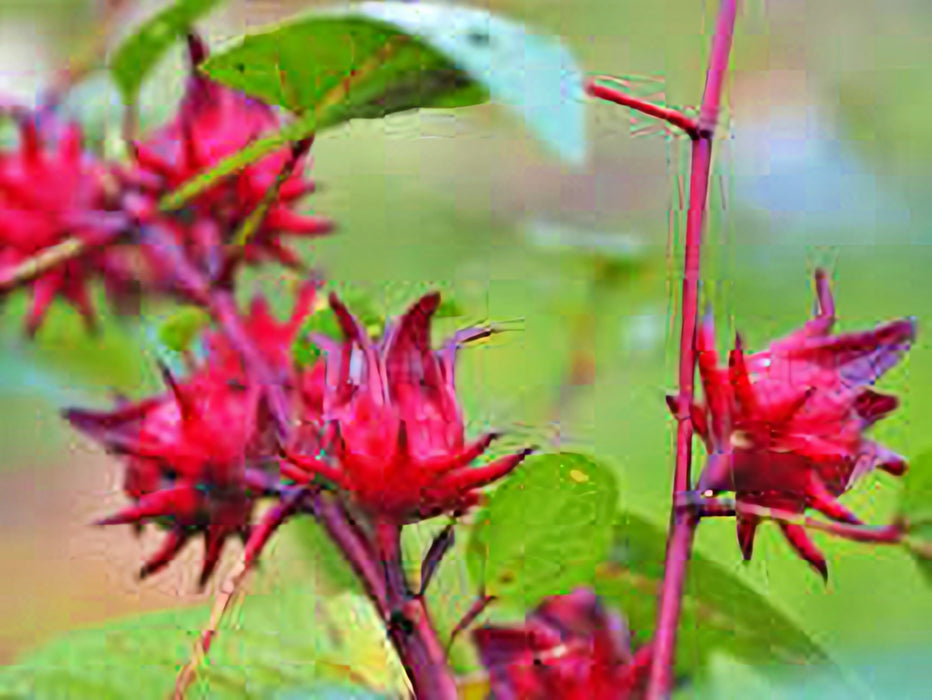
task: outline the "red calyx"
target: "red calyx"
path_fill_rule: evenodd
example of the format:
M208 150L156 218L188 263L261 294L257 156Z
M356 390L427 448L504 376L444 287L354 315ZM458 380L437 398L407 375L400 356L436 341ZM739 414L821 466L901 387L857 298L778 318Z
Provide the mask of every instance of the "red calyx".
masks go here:
M650 647L645 647L632 654L630 634L622 618L604 608L594 593L584 588L567 595L549 598L528 616L524 626L518 627L486 626L472 632L481 660L489 671L492 692L495 698L513 700L622 700L641 696L646 681L651 657Z
M430 346L430 322L441 300L437 292L423 297L399 319L388 325L382 338L373 342L361 324L333 294L330 299L345 338L341 345L321 338L319 344L325 353L325 385L322 398L324 429L323 454L288 454L292 476L299 479L302 469L307 480L318 474L348 491L362 509L382 520L401 524L442 514L463 512L478 502L481 488L507 475L529 452L515 453L479 467L469 466L485 451L496 435L487 434L470 443L465 443L464 425L454 385L454 362L459 341L455 339L438 351Z
M251 529L250 519L256 496L247 486L253 472L259 473L274 463L274 454L268 452L270 426L265 424L258 389L221 380L219 375L204 371L179 384L166 370L165 378L170 390L169 394L119 406L111 412L71 409L64 413L73 426L100 442L112 452L126 456L125 491L134 503L98 524L132 524L138 528L149 522L161 524L168 532L159 550L144 564L139 574L143 579L170 564L190 538L200 533L205 540L205 554L199 585L204 586L217 565L224 542L231 534L247 540Z
M21 263L66 240L77 239L91 245L108 242L124 228L125 218L108 210L107 169L83 150L81 131L77 125L57 123L52 117L23 116L19 122L19 146L13 151L0 153L0 272L14 269ZM93 278L102 278L112 299L125 302L134 290L130 275L111 250L98 250L70 260L39 275L31 284L33 297L26 321L27 331L32 335L39 329L55 297L62 297L80 313L89 328L95 328L95 314L89 294L88 281Z
M158 213L155 203L163 196L256 140L279 130L282 124L271 107L212 81L196 71L208 51L201 40L193 36L188 39L193 71L176 119L134 147L134 166L123 175L126 183L150 200L150 207L136 200L131 207L143 224L158 225L171 232L185 251L215 278L227 279L242 262L255 263L273 259L289 267L302 268L298 254L282 242L281 236L318 236L332 231L332 224L328 219L296 213L295 206L315 188L302 174L308 165L308 156L300 154L293 163L293 149L285 148L274 152L219 182L193 199L176 217L168 218ZM267 194L282 177L277 193L268 205L263 222L244 245L234 244L233 237L239 226L266 200ZM153 261L157 280L171 279L171 272L157 261ZM218 260L216 251L223 251Z
M739 502L800 513L810 507L837 521L859 523L857 517L836 500L863 475L876 467L898 476L906 470L905 459L864 436L865 430L897 408L897 398L875 392L871 386L906 353L915 337L915 323L911 318L890 322L868 331L832 335L834 304L824 271L815 273L820 310L816 317L788 336L772 343L767 351L746 355L739 336L726 368L719 366L711 317L705 320L698 333L697 350L706 403L692 408L694 427L706 444L710 457L698 485L699 490L734 491ZM800 556L827 579L826 561L800 525L780 524L785 536ZM737 518L738 538L745 559L750 559L759 518L744 515Z

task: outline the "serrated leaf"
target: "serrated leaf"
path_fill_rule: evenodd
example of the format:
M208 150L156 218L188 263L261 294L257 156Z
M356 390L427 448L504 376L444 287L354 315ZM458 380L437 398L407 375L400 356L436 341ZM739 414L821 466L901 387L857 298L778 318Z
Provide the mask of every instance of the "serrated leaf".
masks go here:
M738 658L757 665L829 663L828 655L790 618L724 568L694 552L691 558L678 634L677 665L680 672L694 674L706 669L712 650L724 650ZM655 624L657 598L663 579L666 539L666 532L631 512L619 517L615 543L609 562L600 570L595 587L597 592L620 609L642 642L648 639Z
M183 352L189 349L191 345L198 336L211 322L210 314L198 307L186 307L176 311L165 321L161 324L158 330L158 338L160 343L171 350L178 352Z
M133 103L145 79L169 47L190 29L192 23L219 5L224 0L176 0L174 2L144 23L127 39L117 48L110 62L110 69L116 84L126 103Z
M610 543L618 491L613 472L579 453L557 453L531 457L489 498L489 502L477 515L467 551L467 562L471 575L487 595L520 600L529 608L545 596L569 592L576 586L594 581L596 566L603 561Z
M335 684L372 686L375 691L392 696L404 688L396 660L387 655L376 613L365 599L347 594L325 600L313 590L294 582L289 586L271 593L248 595L239 613L236 626L223 629L212 647L208 663L202 665L188 697L230 699L288 696L315 697L320 682L323 690L334 691ZM102 628L69 633L13 666L0 671L0 697L92 697L96 700L132 698L160 700L170 694L180 664L189 658L193 641L210 614L204 607L151 614L119 621Z

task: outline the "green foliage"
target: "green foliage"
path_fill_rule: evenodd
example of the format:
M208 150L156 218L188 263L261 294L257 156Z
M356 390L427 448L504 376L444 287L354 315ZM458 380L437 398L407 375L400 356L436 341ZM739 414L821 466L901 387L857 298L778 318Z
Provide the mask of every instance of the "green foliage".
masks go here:
M323 683L325 692L335 691L335 684L365 685L393 696L403 687L396 662L385 655L376 615L366 600L349 593L325 600L308 586L293 582L279 589L247 597L235 628L222 629L212 648L209 661L199 669L198 680L188 697L233 698L316 696L315 684ZM105 700L131 697L161 699L169 694L181 663L189 658L194 640L208 618L208 609L200 607L121 620L101 628L70 633L0 673L0 697L84 697Z
M713 650L725 651L740 659L759 665L813 663L828 663L828 658L823 650L787 616L721 566L694 552L691 560L679 628L677 657L678 671L692 674L705 668ZM657 597L663 580L666 533L635 514L625 513L619 517L614 547L608 564L600 571L596 585L597 592L619 608L642 641L646 642L655 623Z
M906 522L909 533L906 545L927 581L932 585L932 452L926 452L911 461L909 470L903 479L903 489L900 497L899 514Z
M166 347L175 352L181 352L186 351L205 328L209 325L211 320L209 314L201 308L188 306L177 310L158 328L158 339Z
M517 599L530 608L545 596L570 592L574 587L594 581L597 564L603 561L610 543L618 491L614 476L609 469L580 454L557 453L531 457L490 497L487 505L477 514L467 551L467 561L471 575L486 594L507 599Z
M110 64L112 75L126 103L133 103L145 79L165 52L183 35L189 30L193 22L213 9L224 0L177 0L142 25L116 50Z
M162 202L164 208L173 210L217 181L290 142L300 140L353 118L374 118L417 108L449 108L479 104L489 97L518 111L532 130L561 156L577 164L585 159L586 147L582 75L563 44L532 34L523 25L498 18L483 10L422 3L371 2L353 6L327 9L243 38L233 47L210 58L201 68L214 80L295 112L299 117L277 133L258 140L182 186Z

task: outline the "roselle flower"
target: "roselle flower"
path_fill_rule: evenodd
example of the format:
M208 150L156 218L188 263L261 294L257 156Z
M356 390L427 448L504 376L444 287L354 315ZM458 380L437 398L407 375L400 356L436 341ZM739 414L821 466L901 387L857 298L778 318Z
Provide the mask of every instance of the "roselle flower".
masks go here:
M74 239L93 246L109 242L125 225L125 218L108 210L107 168L82 149L82 133L77 125L60 123L52 116L23 115L19 120L19 144L15 150L0 153L0 277L55 245ZM31 282L32 303L26 319L27 330L32 335L40 327L52 302L60 296L80 313L88 327L93 328L95 315L89 292L89 281L94 278L102 279L113 301L125 302L133 287L129 274L119 263L112 251L103 249L71 259L41 274Z
M257 140L279 130L283 125L273 108L214 82L196 70L207 54L206 46L196 37L189 37L192 72L176 118L142 142L135 144L133 167L123 174L126 183L144 197L129 200L134 216L145 225L155 225L172 234L190 259L196 260L213 275L228 275L241 262L255 263L274 259L287 266L301 267L300 257L281 240L283 236L319 236L333 228L328 219L300 214L294 209L302 198L314 191L314 184L303 176L310 158L303 154L294 161L292 149L287 147L267 155L198 195L170 220L158 211L158 199ZM244 245L230 245L239 226L264 202L280 178L280 185L269 203L262 223ZM159 261L153 261L159 277L172 273Z
M836 500L860 478L876 467L898 476L906 470L905 459L865 436L865 430L897 408L897 398L876 392L871 386L906 353L915 336L913 319L894 320L867 331L833 335L834 304L825 274L821 271L815 273L820 312L800 329L775 342L767 350L746 356L739 337L726 367L719 367L711 318L707 318L698 332L697 348L706 404L693 408L693 422L709 451L709 462L699 481L699 490L735 491L737 502L801 513L810 507L839 522L860 523L856 516ZM781 523L782 531L795 550L825 578L827 574L826 561L800 525ZM738 540L745 559L750 559L759 518L740 514L737 520Z
M388 324L381 340L371 340L363 326L333 294L329 299L345 337L342 343L320 336L312 338L325 353L323 412L324 431L321 454L289 454L289 475L297 480L319 474L349 492L359 507L378 520L397 525L442 514L463 512L478 502L481 488L507 475L530 451L505 456L481 468L470 464L484 452L496 436L489 433L470 443L465 442L463 418L454 385L454 364L458 347L469 340L491 334L488 329L463 330L438 351L430 347L431 318L440 304L440 294L432 293L419 300L400 319Z
M585 588L570 594L549 598L528 616L524 625L519 627L488 626L474 630L473 635L481 660L489 672L492 695L496 700L622 700L641 696L647 677L651 656L650 647L645 647L632 654L630 632L620 616L605 609L595 594Z
M234 534L246 541L251 530L251 516L256 496L268 479L267 473L275 470L275 443L258 387L223 380L218 374L207 371L196 374L181 384L165 371L169 393L133 403L124 401L111 412L70 409L64 414L73 426L125 458L124 492L134 503L98 524L133 524L138 533L144 523L156 523L168 532L159 549L139 571L142 579L169 565L191 538L202 534L206 549L199 583L203 588L217 565L225 541Z

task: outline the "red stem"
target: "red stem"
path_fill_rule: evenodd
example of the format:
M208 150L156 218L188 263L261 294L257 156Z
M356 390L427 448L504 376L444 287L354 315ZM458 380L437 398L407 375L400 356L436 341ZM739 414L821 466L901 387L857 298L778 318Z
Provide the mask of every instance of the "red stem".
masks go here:
M454 677L447 663L445 651L438 638L423 600L420 596L413 595L406 581L401 554L401 528L394 523L382 521L376 524L376 542L379 559L383 568L390 613L387 620L389 635L412 684L414 698L428 700L456 700L458 696Z
M650 700L669 697L672 688L677 629L680 617L682 598L695 531L699 518L693 514L680 512L675 506L677 493L689 490L693 431L689 408L693 402L695 366L695 335L698 318L698 286L700 270L702 237L708 194L708 187L714 131L718 116L725 73L728 65L736 16L736 0L722 0L713 41L698 125L692 148L689 199L687 215L679 368L678 424L673 492L674 507L667 547L664 577L660 595L654 641L654 654L646 696Z
M587 92L592 96L624 106L667 122L683 131L691 138L696 139L699 135L699 127L698 122L676 109L662 107L620 91L598 83L595 79L590 79L586 87Z

